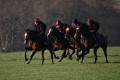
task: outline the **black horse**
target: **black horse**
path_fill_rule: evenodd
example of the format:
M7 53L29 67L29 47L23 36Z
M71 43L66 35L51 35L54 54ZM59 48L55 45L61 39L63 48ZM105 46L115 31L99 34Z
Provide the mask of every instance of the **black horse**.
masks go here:
M62 55L59 61L60 63L64 57L67 57L66 52L67 48L68 50L69 44L67 40L64 36L64 34L59 32L55 27L56 26L52 26L52 28L51 26L47 35L47 47L51 54L52 62L53 60L53 55L55 55L54 51L60 50L64 50L63 51Z
M82 56L82 60L81 63L83 63L84 56L90 52L88 51L92 48L93 48L95 57L95 64L97 60L97 51L100 46L102 49L103 49L106 60L106 63L108 63L107 56L107 47L108 41L107 43L107 38L101 34L98 35L100 39L100 41L99 45L93 35L93 33L89 33L89 26L87 24L83 23L81 26L81 28L80 26L76 33L76 37L77 49L76 56L77 54L77 60L81 59ZM82 52L79 56L78 54L82 49Z
M26 52L25 50L25 60L29 62L27 62L28 65L31 61L33 57L36 52L37 51L41 51L42 61L42 65L44 62L44 52L46 48L46 44L45 46L44 41L43 36L42 36L38 33L37 32L30 29L26 29L28 30L25 30L24 34L25 40L24 39L25 48ZM31 55L29 60L28 61L27 54L27 50L29 50L33 51Z

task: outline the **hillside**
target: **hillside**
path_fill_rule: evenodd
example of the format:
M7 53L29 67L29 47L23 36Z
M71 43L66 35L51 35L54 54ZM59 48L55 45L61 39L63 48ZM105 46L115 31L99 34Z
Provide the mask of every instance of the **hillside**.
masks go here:
M99 32L107 36L108 37L109 45L110 46L120 46L120 35L119 37L120 31L119 32L120 28L119 29L120 22L120 1L118 0L24 0L9 0L11 1L5 0L0 0L0 17L1 15L0 22L0 52L5 46L8 50L9 51L13 51L22 50L24 49L23 38L24 40L23 32L25 29L34 27L33 26L34 19L37 15L40 19L40 20L46 23L48 28L46 29L49 29L49 26L54 25L56 20L61 20L61 21L66 23L71 24L71 21L74 17L83 22L86 22L87 18L90 17L100 23L100 28Z

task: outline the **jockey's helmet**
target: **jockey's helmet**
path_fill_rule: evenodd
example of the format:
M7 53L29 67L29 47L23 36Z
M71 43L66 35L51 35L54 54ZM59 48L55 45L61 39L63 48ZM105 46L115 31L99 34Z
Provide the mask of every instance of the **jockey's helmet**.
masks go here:
M77 22L78 22L76 18L75 17L72 21L72 23L77 24Z
M38 22L39 20L39 18L37 16L35 19L35 22Z
M87 21L90 25L92 23L92 19L90 18L89 17Z
M58 19L56 22L56 25L61 25L61 23Z

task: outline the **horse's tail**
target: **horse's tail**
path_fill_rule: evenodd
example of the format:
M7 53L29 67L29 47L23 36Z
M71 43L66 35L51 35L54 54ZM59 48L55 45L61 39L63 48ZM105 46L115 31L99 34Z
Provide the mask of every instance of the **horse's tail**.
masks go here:
M105 43L108 44L108 40L106 35L105 38Z
M105 36L101 34L103 38L102 42L103 40L103 44L108 45L108 43L107 36Z

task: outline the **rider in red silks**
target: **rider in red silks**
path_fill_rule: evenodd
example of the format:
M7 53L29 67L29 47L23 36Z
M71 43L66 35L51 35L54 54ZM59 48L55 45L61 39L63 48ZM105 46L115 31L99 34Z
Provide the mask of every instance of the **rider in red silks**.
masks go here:
M61 33L65 34L65 31L68 25L60 22L58 19L56 22L56 26L55 26L57 30Z
M41 22L37 16L35 19L35 26L34 27L36 32L40 32L45 34L46 28L45 22L44 24L42 21Z
M55 27L61 34L62 35L66 38L67 38L68 42L71 40L69 39L65 36L65 31L67 27L70 27L68 25L63 23L58 20L56 22L56 26ZM63 40L62 38L61 40Z
M98 24L95 20L94 22L91 18L88 18L87 23L89 25L90 33L93 33L94 38L95 38L98 44L100 41L98 34L100 33L98 33L99 27L99 22Z
M45 43L45 38L46 38L45 34L46 30L46 24L41 21L40 21L38 17L36 17L35 20L34 30L38 33L38 37L39 35L43 40Z

